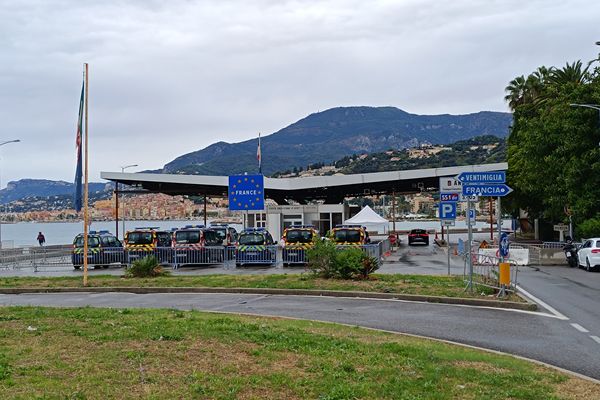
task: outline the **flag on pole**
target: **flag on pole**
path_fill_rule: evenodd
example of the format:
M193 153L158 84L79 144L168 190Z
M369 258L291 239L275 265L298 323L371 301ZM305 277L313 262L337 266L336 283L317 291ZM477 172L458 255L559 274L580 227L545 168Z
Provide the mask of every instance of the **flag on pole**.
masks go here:
M261 140L260 131L259 133L258 141L257 154L257 158L259 170L259 174L262 174L261 165Z
M82 125L84 106L84 101L85 81L82 85L79 110L77 129L76 138L76 171L74 184L75 186L74 203L74 207L77 212L81 210L83 201L82 200Z

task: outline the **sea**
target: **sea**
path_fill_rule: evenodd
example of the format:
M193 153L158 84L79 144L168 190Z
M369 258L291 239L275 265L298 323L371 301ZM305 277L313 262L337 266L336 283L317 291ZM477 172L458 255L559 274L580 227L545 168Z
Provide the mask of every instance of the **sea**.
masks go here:
M39 232L43 233L46 239L46 245L58 245L71 244L76 235L83 232L83 222L20 222L0 225L2 244L2 248L19 247L26 247L38 244L36 239ZM195 220L141 221L125 221L125 231L141 227L156 227L167 230L184 227L188 225L196 225L203 224L203 220ZM402 220L395 223L396 230L425 229L440 229L440 222L435 220ZM91 224L90 230L107 230L114 234L116 226L116 221L98 221ZM451 229L466 229L466 221L457 220L455 226ZM489 224L478 221L474 229L477 231L483 228L489 228ZM510 229L512 221L506 219L503 223L503 228ZM119 221L119 238L123 238L122 221ZM241 224L230 224L239 231L243 228ZM392 229L391 221L388 229Z

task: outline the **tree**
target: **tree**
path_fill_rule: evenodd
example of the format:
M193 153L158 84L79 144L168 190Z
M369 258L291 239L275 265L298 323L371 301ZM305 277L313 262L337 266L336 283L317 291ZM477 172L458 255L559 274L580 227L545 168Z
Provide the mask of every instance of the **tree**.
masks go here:
M574 217L580 221L596 215L597 199L600 195L600 152L598 148L600 133L597 123L597 113L592 113L587 110L570 107L570 103L600 103L600 79L596 70L591 73L578 61L561 68L539 69L523 81L520 76L508 84L506 99L514 112L514 120L508 140L509 183L515 190L509 200L512 207L525 209L533 216L556 221L564 219L564 206L568 204L574 211Z

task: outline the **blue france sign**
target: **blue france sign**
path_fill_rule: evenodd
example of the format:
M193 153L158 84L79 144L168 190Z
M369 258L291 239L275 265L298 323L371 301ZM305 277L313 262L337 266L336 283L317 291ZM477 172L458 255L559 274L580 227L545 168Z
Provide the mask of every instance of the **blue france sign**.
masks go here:
M489 184L493 183L497 184L506 183L506 171L495 171L493 172L464 172L458 175L457 179L464 184Z
M264 179L263 175L235 175L229 177L228 195L229 201L229 210L233 211L246 210L264 210Z
M492 184L478 184L471 185L463 184L462 190L462 194L466 196L470 196L474 195L477 196L498 197L502 197L507 195L513 191L510 187L505 184L500 184L496 185Z
M459 200L460 195L459 193L447 192L441 192L440 195L440 201L443 202L458 202Z
M442 219L455 219L456 217L456 203L454 202L442 202L440 203L439 212L439 218Z

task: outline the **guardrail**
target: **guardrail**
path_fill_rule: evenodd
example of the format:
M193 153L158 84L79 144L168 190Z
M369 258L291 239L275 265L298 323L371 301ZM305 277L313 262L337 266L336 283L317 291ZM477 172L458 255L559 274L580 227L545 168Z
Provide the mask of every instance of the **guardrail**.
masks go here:
M247 265L263 265L280 266L305 265L307 261L306 249L288 249L273 245L271 246L187 246L158 248L150 250L115 248L89 248L87 255L88 266L95 268L108 268L112 266L128 266L136 260L148 256L155 256L161 264L170 265L175 269L188 265L217 265L222 264L225 268ZM79 269L83 267L85 257L82 248L73 249L72 246L45 246L0 251L0 270L13 269L17 270L31 268L35 271L42 269L65 268L69 267ZM360 246L358 247L368 255L377 259L380 265L386 253L390 251L391 246L388 238L379 242ZM341 249L353 246L337 246Z

